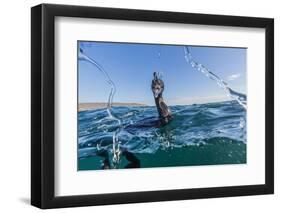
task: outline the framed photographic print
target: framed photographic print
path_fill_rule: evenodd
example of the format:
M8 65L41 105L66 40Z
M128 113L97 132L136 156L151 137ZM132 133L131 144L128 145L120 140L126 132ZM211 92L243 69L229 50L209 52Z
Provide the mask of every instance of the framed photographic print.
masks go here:
M159 201L248 195L271 194L274 190L274 154L273 150L274 132L274 20L269 18L245 17L139 10L42 4L31 8L31 73L32 105L31 176L31 204L40 208L51 208L98 205Z

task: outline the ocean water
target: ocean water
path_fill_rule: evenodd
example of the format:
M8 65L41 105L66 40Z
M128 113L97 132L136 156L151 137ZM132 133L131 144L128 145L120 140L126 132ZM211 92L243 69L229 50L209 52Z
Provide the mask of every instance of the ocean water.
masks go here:
M107 109L100 109L83 111L78 113L78 170L97 170L105 168L140 168L182 166L217 165L230 164L241 164L246 163L246 110L234 100L226 102L203 104L180 106L170 106L173 116L173 120L167 125L160 127L155 127L158 117L157 108L153 106L131 107L112 107L115 116L119 118L122 122L122 127L117 120L108 118ZM113 145L113 136L116 142L118 143ZM116 161L116 154L118 157Z

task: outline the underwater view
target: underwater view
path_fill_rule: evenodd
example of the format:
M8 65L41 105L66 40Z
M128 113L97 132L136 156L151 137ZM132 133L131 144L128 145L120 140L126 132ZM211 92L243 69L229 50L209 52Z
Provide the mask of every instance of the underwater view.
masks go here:
M87 170L139 168L236 164L247 164L247 128L246 124L247 108L246 83L246 48L219 48L171 45L159 45L78 41L79 102L78 115L78 145L77 167L78 171ZM215 73L201 63L197 62L200 57L204 63L218 68Z

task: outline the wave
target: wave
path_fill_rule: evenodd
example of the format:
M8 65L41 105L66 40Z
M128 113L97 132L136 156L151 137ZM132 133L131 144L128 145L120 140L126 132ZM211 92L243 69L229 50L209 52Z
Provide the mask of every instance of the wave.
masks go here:
M119 132L120 150L125 150L134 153L154 153L159 149L164 150L168 148L190 146L197 146L210 145L214 143L246 143L246 111L235 101L227 102L181 106L170 106L174 117L170 123L160 128L156 128L152 123L159 118L155 107L114 107L114 111L117 117L122 118L124 128ZM119 124L113 120L107 119L107 114L106 109L101 109L97 110L91 110L79 112L79 158L83 158L97 155L101 150L105 150L109 152L113 152L112 147L112 136L119 127Z

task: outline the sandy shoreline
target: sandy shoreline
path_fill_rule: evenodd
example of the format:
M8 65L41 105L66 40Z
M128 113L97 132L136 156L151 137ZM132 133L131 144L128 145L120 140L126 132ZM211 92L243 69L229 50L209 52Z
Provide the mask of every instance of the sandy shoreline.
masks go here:
M107 107L107 103L79 103L79 105L78 110L80 111L91 110L105 108ZM113 103L112 106L147 106L147 105L139 103L121 103L115 102L117 103Z

